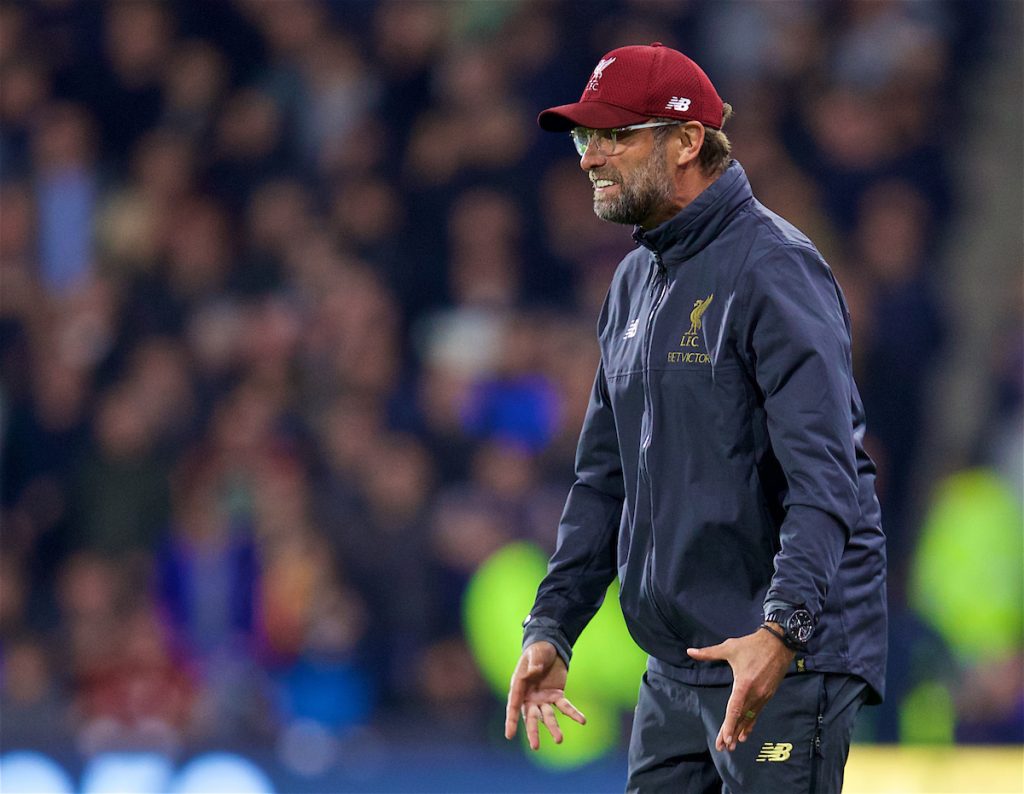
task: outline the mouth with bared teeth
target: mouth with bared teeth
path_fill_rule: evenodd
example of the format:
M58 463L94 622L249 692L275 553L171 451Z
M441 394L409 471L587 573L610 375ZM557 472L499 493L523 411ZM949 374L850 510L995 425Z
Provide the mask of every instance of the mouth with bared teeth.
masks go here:
M619 184L616 180L607 178L603 176L598 176L592 173L590 179L596 195L603 195L606 191Z

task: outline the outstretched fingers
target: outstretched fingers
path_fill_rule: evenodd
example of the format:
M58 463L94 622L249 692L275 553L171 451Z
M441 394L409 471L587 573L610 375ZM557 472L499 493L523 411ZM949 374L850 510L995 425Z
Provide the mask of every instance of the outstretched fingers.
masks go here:
M505 733L505 737L510 740L516 736L519 717L521 712L525 695L525 681L517 676L514 676L510 685L509 693L506 710Z
M557 700L554 704L561 713L582 725L586 725L586 717L564 696Z
M525 721L527 738L530 748L535 751L539 749L540 743L538 718L541 716L541 707L535 704L531 704L523 706L523 716Z
M545 725L556 744L561 744L563 740L563 735L558 724L554 708L550 703L544 703L541 707L542 718Z
M521 716L525 724L528 743L533 750L539 749L540 741L540 726L542 722L558 745L564 741L564 735L558 723L556 709L569 718L582 725L586 723L586 717L564 695L553 701L540 702L526 702L521 698L517 707L515 701L514 692L510 692L506 713L505 735L507 739L513 739L517 732L518 721Z

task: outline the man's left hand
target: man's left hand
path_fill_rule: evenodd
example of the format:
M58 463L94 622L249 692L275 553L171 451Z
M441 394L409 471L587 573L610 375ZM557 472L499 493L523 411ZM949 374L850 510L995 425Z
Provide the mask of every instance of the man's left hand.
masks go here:
M699 661L727 661L733 670L734 682L725 717L716 739L716 747L719 751L736 749L737 741L746 742L762 709L778 688L796 654L768 631L757 630L753 634L727 640L717 645L704 648L691 648L687 650L689 656Z

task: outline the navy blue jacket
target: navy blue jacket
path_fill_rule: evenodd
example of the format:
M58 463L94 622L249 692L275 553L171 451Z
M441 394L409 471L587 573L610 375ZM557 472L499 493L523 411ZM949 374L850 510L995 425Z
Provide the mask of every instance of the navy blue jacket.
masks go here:
M864 413L852 374L849 314L833 274L812 243L801 232L754 200L744 170L736 163L674 218L649 231L634 233L639 247L624 258L616 271L598 323L601 358L577 451L576 476L560 521L557 546L525 627L524 643L550 640L568 663L572 646L618 574L622 612L635 642L681 680L699 685L731 682L728 664L691 661L685 648L706 646L754 632L765 618L765 604L804 605L819 621L806 653L795 659L794 669L856 674L868 682L876 700L883 694L886 653L885 541L874 487L875 467L863 448Z

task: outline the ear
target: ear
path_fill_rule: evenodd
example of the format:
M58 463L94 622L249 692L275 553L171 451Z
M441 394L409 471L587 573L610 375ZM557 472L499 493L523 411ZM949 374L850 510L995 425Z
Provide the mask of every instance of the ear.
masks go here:
M701 122L689 121L679 126L680 142L680 147L677 153L677 166L685 166L696 161L704 140L705 130Z

